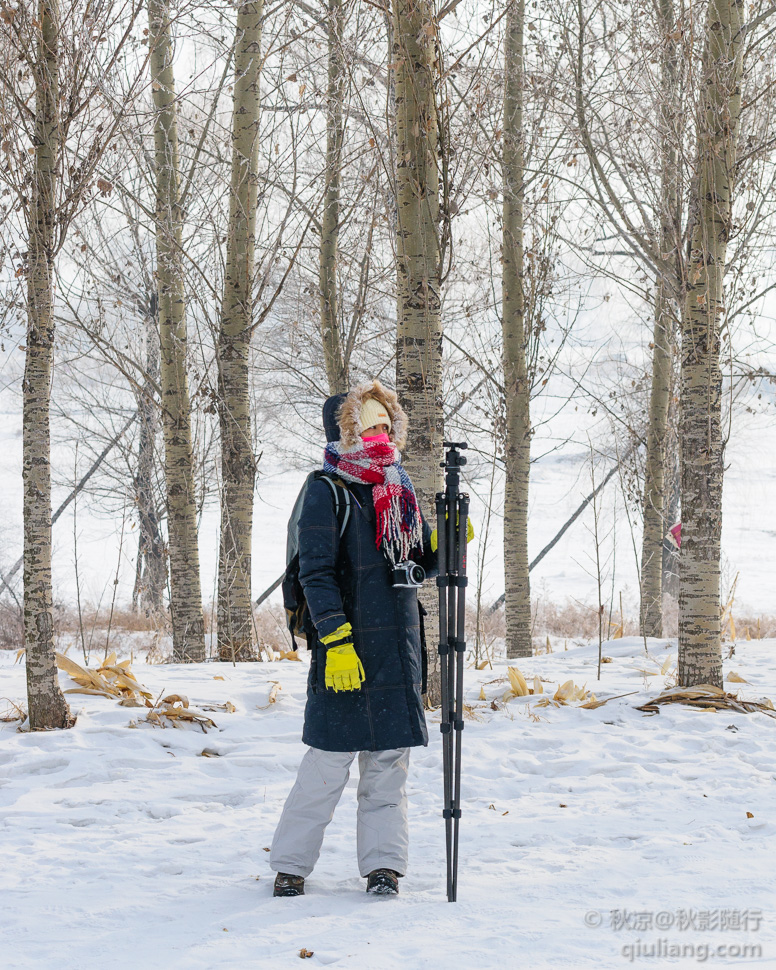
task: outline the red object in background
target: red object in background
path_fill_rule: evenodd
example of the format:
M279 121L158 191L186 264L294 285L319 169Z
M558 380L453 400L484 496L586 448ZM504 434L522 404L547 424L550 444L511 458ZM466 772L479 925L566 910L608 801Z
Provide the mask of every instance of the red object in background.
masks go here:
M669 534L672 538L677 547L677 548L681 548L681 521L672 527L669 531Z

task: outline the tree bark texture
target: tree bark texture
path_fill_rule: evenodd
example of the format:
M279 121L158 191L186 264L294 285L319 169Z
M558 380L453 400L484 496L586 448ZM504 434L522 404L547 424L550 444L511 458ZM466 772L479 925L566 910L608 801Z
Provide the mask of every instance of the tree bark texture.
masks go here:
M508 9L505 36L505 75L502 170L503 186L502 297L503 359L506 420L504 445L505 469L504 542L506 646L508 658L532 656L531 611L527 530L531 427L530 416L530 383L528 378L526 354L523 227L524 221L523 75L524 0L514 0Z
M70 727L74 722L58 682L54 640L51 549L50 396L55 328L54 315L53 270L60 124L59 107L59 9L57 0L41 0L38 6L39 31L33 71L35 81L34 168L30 199L27 305L27 337L23 393L24 629L29 722L32 731Z
M136 577L132 602L134 611L142 610L146 616L161 617L167 583L166 550L161 530L154 486L156 459L156 446L159 418L153 387L159 382L160 359L157 304L157 295L154 291L150 295L148 308L145 318L145 370L148 377L138 395L139 438L135 487L135 500L139 521L139 538Z
M177 121L170 29L170 9L167 0L148 0L150 53L154 120L156 199L156 243L162 398L170 569L170 598L173 632L173 657L176 662L204 661L205 647L200 578L189 395L186 364L187 341L182 254L182 216L179 202L180 190Z
M220 432L221 436L221 522L218 592L218 655L221 660L246 660L254 658L253 619L251 597L251 552L255 472L250 413L249 359L253 309L259 134L262 0L244 0L238 8L235 41L235 73L232 122L232 159L225 277L218 346Z
M662 637L662 591L663 539L667 529L664 515L665 501L665 470L668 412L671 389L671 339L673 320L664 278L660 277L656 280L656 296L651 384L649 406L649 420L646 451L641 562L640 630L642 636Z
M697 216L692 232L685 310L682 323L681 439L682 453L682 541L680 569L678 683L684 687L704 683L722 687L720 629L720 543L722 512L723 452L721 420L720 320L724 312L723 289L727 244L730 235L736 152L741 106L743 0L709 0L702 79L702 109L698 129L697 198L693 200Z
M679 396L680 376L675 347L675 357L672 363L672 379L667 428L664 469L664 521L667 531L680 520L681 474L681 467L679 441ZM664 541L662 549L663 566L662 571L662 591L664 604L668 596L678 601L679 589L679 567L680 551L668 541Z
M435 81L439 68L437 56L437 27L429 0L393 0L393 61L395 65L397 230L396 237L397 295L397 393L409 419L409 434L404 462L414 484L422 510L431 518L434 514L436 493L442 486L441 461L443 433L442 400L442 335L440 283L438 138ZM431 586L421 596L429 614L426 621L429 644L438 638L438 596ZM434 704L439 702L439 672L436 651L429 652L429 696Z
M667 455L669 403L671 395L673 350L675 327L674 301L678 294L677 261L678 232L677 191L679 176L675 128L677 121L677 41L673 39L675 16L673 0L660 0L658 29L661 40L661 102L659 111L661 167L660 218L660 269L655 282L655 307L652 370L645 469L641 571L640 627L642 636L662 637L662 600L663 540L669 526L665 520L665 468Z
M319 262L320 320L323 351L330 394L345 393L350 389L347 363L344 358L340 331L337 275L340 208L340 181L343 132L343 113L344 71L342 44L343 26L342 0L328 0L328 77L327 100L327 144L323 210L321 228Z

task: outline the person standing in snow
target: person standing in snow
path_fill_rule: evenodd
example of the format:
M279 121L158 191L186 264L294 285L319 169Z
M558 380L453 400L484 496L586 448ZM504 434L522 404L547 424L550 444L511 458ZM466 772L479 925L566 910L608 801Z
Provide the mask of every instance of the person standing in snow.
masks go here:
M400 450L406 442L407 417L394 393L375 380L324 402L323 419L327 440L323 471L343 482L351 494L353 509L342 537L329 484L315 479L307 488L299 522L299 577L315 629L308 643L312 652L302 741L309 746L287 799L270 850L270 868L276 872L274 896L303 895L304 881L317 863L325 831L344 788L356 753L359 758L357 833L358 865L370 894L395 894L407 867L408 845L406 782L411 747L429 743L422 698L425 663L416 586L393 586L393 565L412 559L432 575L436 568L436 543L419 509L413 485L401 463Z

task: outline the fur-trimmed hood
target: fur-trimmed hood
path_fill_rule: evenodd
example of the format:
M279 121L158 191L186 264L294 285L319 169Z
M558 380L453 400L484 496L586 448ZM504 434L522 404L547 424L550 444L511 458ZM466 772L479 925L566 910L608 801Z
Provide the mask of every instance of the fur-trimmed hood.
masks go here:
M361 408L366 399L373 398L386 408L391 420L390 438L401 451L406 445L408 426L408 416L399 403L396 393L388 389L377 379L359 385L350 392L339 407L337 418L341 434L341 440L344 447L349 450L361 446L361 433L365 430L361 422Z

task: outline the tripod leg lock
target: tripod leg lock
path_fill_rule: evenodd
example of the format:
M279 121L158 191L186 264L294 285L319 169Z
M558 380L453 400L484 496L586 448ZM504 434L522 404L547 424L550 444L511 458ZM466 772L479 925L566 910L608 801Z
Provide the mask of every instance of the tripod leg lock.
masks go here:
M451 585L451 581L456 577L450 577L446 575L442 576L436 576L436 584L438 588L445 588Z
M460 819L462 814L460 808L455 809L443 809L443 818L448 819Z
M466 652L466 641L462 639L455 639L453 642L453 646L455 651L461 653Z
M453 728L453 722L448 721L440 723L440 732L443 734L448 734L452 732Z
M463 731L465 726L463 720L456 720L452 722L453 726L456 731Z

